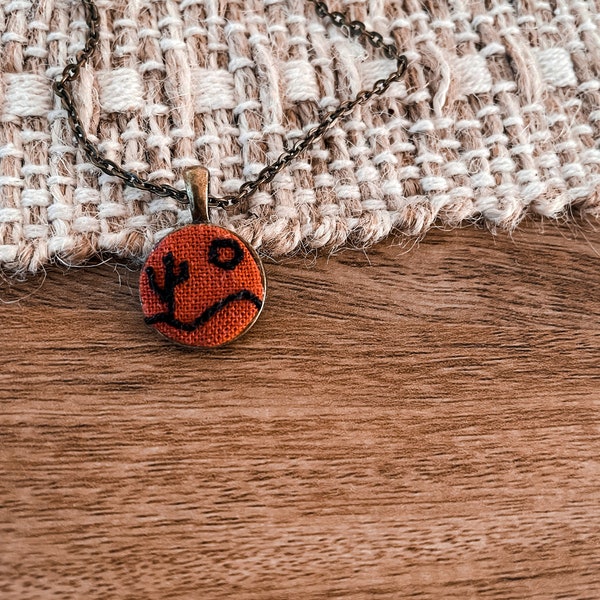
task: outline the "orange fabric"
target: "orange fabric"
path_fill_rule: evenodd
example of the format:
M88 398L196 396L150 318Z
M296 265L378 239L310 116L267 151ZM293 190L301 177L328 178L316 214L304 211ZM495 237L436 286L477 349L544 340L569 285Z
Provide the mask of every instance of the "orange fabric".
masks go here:
M218 226L206 224L196 224L184 227L165 237L154 249L147 259L140 277L140 297L143 311L147 321L161 333L176 342L186 345L200 347L216 347L235 339L251 325L260 311L265 294L264 278L261 266L244 241L232 232ZM208 314L205 321L195 327L195 322ZM194 328L187 332L183 327Z

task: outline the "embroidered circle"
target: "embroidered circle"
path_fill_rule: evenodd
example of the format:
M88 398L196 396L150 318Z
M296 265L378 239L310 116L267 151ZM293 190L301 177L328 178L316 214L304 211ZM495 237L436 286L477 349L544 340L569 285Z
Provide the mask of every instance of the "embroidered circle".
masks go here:
M230 270L234 269L243 260L244 254L242 249L237 240L229 238L217 238L212 241L210 245L208 259L211 263L223 269ZM223 250L229 250L232 254L230 258L226 258L224 254Z
M220 346L234 340L248 330L256 320L263 306L266 289L266 281L260 260L252 248L234 233L219 226L207 224L197 224L184 227L165 237L153 250L146 261L140 277L140 298L146 322L168 338L183 345L208 348Z

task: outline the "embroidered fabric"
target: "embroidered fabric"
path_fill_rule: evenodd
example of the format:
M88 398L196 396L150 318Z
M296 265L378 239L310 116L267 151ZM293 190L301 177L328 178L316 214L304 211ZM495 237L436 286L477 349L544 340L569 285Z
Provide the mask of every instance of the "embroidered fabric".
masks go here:
M252 325L261 311L265 297L265 279L262 268L251 251L232 232L217 226L205 224L196 224L178 230L161 241L149 256L140 277L140 296L146 323L153 326L166 337L183 345L205 347L215 347L234 340Z
M600 216L600 109L600 17L593 3L569 0L554 3L493 1L447 2L408 0L360 0L330 4L333 9L346 10L396 43L410 60L406 77L380 98L361 108L242 207L230 213L214 209L213 222L228 227L265 252L277 256L301 249L368 246L395 231L419 236L435 223L449 226L479 218L494 227L514 227L528 213L557 219L576 211L591 218ZM231 194L336 106L391 72L395 65L323 22L303 0L196 1L101 0L102 38L96 63L83 71L77 93L80 115L108 157L152 180L183 187L181 169L201 163L210 169L214 195ZM188 207L132 189L98 172L77 149L60 103L52 94L51 81L84 43L85 23L79 2L0 0L0 265L7 269L36 271L52 260L77 263L103 251L142 259L166 233L190 220Z

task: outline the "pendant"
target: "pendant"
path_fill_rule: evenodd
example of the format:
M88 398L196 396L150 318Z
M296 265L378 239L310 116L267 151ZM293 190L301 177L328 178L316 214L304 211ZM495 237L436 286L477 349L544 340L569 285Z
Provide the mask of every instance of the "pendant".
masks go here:
M145 322L170 340L182 345L200 348L215 348L229 343L241 336L255 323L262 310L266 294L266 278L261 261L254 249L235 233L222 227L210 224L208 212L209 171L202 167L186 169L183 175L192 212L193 222L169 234L158 243L147 258L140 276L140 298Z

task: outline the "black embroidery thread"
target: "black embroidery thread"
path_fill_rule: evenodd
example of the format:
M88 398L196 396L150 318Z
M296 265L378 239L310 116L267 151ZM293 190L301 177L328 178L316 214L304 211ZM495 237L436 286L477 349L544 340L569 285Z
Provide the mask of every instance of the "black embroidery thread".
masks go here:
M212 241L209 248L208 257L208 261L216 266L226 270L232 270L240 264L244 257L244 253L239 243L235 239L229 238L217 238ZM233 251L233 257L227 260L221 260L218 252L223 249L229 249Z
M158 323L164 323L182 331L192 332L209 321L217 313L230 303L241 300L249 300L259 311L262 306L262 300L252 292L246 289L231 294L215 303L206 309L190 323L186 323L175 318L175 288L189 279L189 265L187 261L181 261L178 274L175 273L175 259L173 253L169 252L162 257L162 261L165 268L164 286L160 287L156 279L156 274L153 267L146 267L145 271L148 277L149 286L167 306L167 310L144 319L147 324L152 325Z
M167 305L167 312L162 314L169 314L174 315L175 311L175 295L174 297L175 288L189 279L189 265L188 261L182 261L179 265L179 273L175 275L175 259L172 252L168 252L161 258L165 269L164 284L161 289L156 280L156 274L153 267L150 266L146 267L145 271L148 277L150 287L159 297L161 301Z

